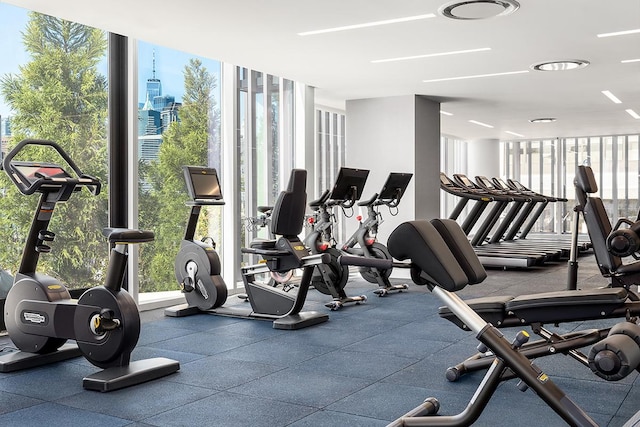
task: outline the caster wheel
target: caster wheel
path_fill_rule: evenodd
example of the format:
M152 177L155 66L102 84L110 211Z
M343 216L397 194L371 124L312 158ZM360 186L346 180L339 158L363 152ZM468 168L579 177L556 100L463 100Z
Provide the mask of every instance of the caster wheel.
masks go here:
M459 370L455 367L450 367L446 370L445 374L446 378L449 382L455 382L459 379L461 375Z
M379 297L383 297L387 295L388 293L389 292L385 289L380 289L375 292L378 296Z

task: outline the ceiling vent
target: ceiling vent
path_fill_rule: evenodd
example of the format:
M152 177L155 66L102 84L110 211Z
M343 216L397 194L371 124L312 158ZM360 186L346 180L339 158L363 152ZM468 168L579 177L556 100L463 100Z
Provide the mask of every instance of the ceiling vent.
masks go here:
M556 118L546 117L547 118L542 118L530 119L529 122L534 123L548 123L555 122L556 120Z
M518 2L514 0L475 0L461 1L457 0L446 4L440 7L438 11L441 15L451 19L466 20L473 20L486 19L498 16L504 16L515 12L520 6Z
M537 71L563 71L576 69L583 68L589 65L591 63L585 60L573 59L574 60L569 60L547 61L531 65L530 68Z

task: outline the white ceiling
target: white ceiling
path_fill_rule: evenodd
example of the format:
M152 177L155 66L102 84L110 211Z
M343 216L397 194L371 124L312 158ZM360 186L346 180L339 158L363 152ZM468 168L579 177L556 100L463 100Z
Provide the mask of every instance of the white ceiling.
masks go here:
M508 16L472 21L453 20L437 15L437 10L448 0L226 0L113 0L98 2L83 0L8 0L7 3L71 20L143 40L295 80L316 87L316 102L331 107L344 108L344 100L414 94L424 95L442 101L442 109L455 115L442 117L442 132L467 139L497 138L514 139L504 131L516 132L530 138L640 133L640 120L631 118L624 110L630 108L640 113L640 62L622 64L621 60L640 58L640 33L598 39L597 34L640 28L640 0L520 0L520 9ZM562 59L583 59L592 62L587 68L560 72L538 72L452 81L426 83L422 80L526 70L534 63ZM303 37L296 33L301 32L423 14L436 13L436 18ZM372 60L429 54L480 48L491 48L481 52L384 63L371 63ZM538 117L555 117L558 121L548 124L532 124L527 121ZM602 94L601 90L609 90L624 102L616 105ZM469 123L470 119L493 125L493 130Z

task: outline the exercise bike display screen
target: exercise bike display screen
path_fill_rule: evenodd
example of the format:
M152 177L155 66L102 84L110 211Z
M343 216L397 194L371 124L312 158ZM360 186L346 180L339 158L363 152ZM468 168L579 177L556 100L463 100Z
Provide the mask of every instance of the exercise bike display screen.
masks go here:
M191 196L194 200L199 199L217 200L222 199L222 196L219 182L216 170L212 168L192 167L185 167L185 174L188 190Z
M413 175L412 173L390 173L379 195L379 199L396 199L399 201L406 189ZM442 175L440 176L441 180L442 180Z
M340 170L334 186L332 190L330 198L334 200L358 200L361 196L370 170L348 168L342 167Z
M69 178L70 176L65 170L58 166L52 165L44 165L31 164L27 165L15 165L15 168L27 181L32 182L39 178L43 177L54 178Z

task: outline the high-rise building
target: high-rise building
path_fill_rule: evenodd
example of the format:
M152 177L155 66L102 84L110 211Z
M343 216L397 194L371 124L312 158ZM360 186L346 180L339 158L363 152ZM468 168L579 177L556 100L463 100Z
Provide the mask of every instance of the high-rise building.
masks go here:
M156 76L155 50L153 56L152 78L147 79L146 84L146 99L144 103L139 103L140 107L138 111L138 155L140 160L147 163L158 159L159 148L162 142L162 134L169 127L170 123L178 121L178 110L182 103L175 102L175 97L171 95L163 95L161 81Z
M171 123L178 121L178 113L179 109L182 105L181 103L171 102L162 109L161 114L162 132L166 131Z
M161 111L170 104L175 102L175 97L171 95L160 95L162 96L157 96L153 98L153 102L152 102L154 110Z
M162 96L162 92L161 81L156 77L155 56L155 51L153 51L152 77L152 78L147 79L146 86L146 92L148 99L153 100L157 97Z
M149 135L158 135L162 133L162 123L160 111L154 110L148 96L144 106L138 112L138 136Z

